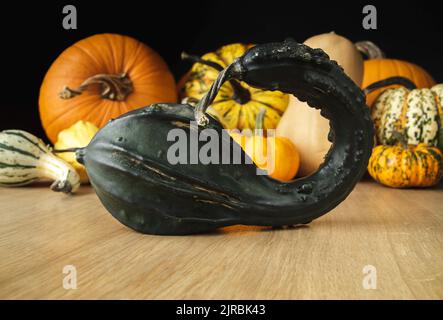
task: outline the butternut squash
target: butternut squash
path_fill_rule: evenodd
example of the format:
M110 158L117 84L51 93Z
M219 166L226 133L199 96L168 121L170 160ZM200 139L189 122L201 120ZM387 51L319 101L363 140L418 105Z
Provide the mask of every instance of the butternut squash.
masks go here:
M300 154L300 168L298 172L298 176L306 176L316 171L323 161L324 157L331 146L328 136L330 130L329 121L320 115L320 110L309 107L306 103L302 102L293 96L290 96L289 105L277 127L277 135L289 138L297 148ZM363 77L363 61L362 56L351 41L332 32L329 33L317 35L306 40L304 43L313 48L321 48L329 55L330 59L338 62L343 68L346 74L360 87Z

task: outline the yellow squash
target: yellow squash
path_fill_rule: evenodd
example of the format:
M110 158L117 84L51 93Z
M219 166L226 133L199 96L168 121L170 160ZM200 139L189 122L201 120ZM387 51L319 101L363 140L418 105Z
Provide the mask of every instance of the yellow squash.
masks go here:
M368 166L368 172L375 180L384 185L396 188L419 187L428 187L437 184L443 176L443 154L438 148L428 146L424 144L404 146L399 144L394 146L380 145L374 148Z
M58 138L55 144L54 148L57 150L63 150L81 148L87 146L94 136L99 129L93 124L89 122L82 121L78 121L72 126L67 129L63 130L58 134ZM79 174L81 183L88 183L89 181L88 176L84 167L84 166L77 162L74 152L61 152L56 155L61 158L73 166L78 173Z
M208 112L220 120L224 127L228 129L254 129L256 116L263 107L267 110L263 126L264 129L275 129L283 113L287 108L289 99L287 95L279 91L265 91L253 88L242 82L231 81L224 84L220 90L218 95ZM239 43L224 46L214 52L207 53L200 58L184 54L183 58L195 62L192 68L181 82L180 94L182 99L188 99L200 100L209 89L211 85L217 77L220 70L232 63L234 59L244 54L244 52L253 45L237 44Z

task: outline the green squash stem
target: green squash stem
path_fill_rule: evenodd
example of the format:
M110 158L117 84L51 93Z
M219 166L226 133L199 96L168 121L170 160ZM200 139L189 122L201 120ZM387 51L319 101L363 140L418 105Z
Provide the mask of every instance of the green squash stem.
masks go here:
M266 113L266 109L265 108L261 108L259 112L257 113L255 123L255 129L259 130L263 130L263 128L264 118Z

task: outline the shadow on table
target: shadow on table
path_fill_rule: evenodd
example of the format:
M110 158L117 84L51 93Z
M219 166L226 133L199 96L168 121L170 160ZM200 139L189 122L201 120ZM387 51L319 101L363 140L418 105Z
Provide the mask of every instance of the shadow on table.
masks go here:
M211 232L202 235L211 236L220 236L230 234L243 235L248 235L266 232L279 232L290 231L290 230L294 231L298 229L305 229L310 227L307 225L302 225L290 226L280 227L258 226L236 225L232 226L217 229Z
M47 192L55 192L50 189L50 187L52 183L51 181L40 180L42 181L37 181L32 183L32 184L20 187L16 187L18 190L18 188L35 189L40 189L44 191L47 190ZM86 185L81 185L80 188L71 196L76 196L76 197L94 193L94 189L88 184Z

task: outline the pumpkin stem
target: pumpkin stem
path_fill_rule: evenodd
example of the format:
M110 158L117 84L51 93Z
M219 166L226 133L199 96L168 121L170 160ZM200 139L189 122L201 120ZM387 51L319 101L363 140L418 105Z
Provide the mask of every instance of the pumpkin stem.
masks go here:
M233 100L242 105L248 103L251 99L251 95L249 91L240 84L237 80L231 79L229 81L233 89ZM215 69L220 72L224 69L221 65L213 61L207 60L202 58L195 55L191 55L183 51L181 55L182 60L186 60L190 61L194 63L200 63L206 65Z
M375 59L383 59L386 57L384 52L374 43L370 41L360 41L356 43L355 42L355 46L358 51L364 55L370 60Z
M133 85L127 74L123 73L118 75L112 74L98 74L91 77L85 80L78 88L72 89L67 86L58 94L61 99L70 99L76 96L80 95L85 91L92 85L99 85L101 88L101 92L100 94L103 99L107 99L115 101L124 101L127 97L127 96L133 92Z
M372 83L364 89L363 90L364 94L367 95L376 90L387 86L394 85L400 85L405 87L410 90L416 89L417 87L414 82L406 78L397 76L398 77L392 77Z

